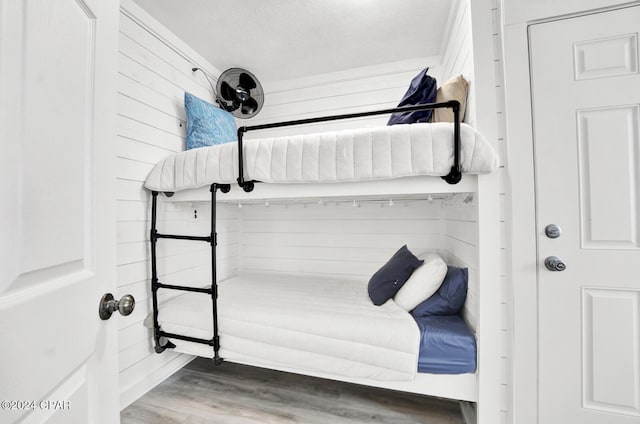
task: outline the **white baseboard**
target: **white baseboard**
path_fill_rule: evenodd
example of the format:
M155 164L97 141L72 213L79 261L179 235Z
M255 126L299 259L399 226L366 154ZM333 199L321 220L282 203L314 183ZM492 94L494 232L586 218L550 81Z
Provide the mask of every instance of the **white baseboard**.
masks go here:
M460 406L463 417L465 424L477 424L476 408L475 403L470 402L461 401Z
M122 390L120 394L120 410L124 409L159 384L179 370L194 359L194 356L182 354L136 382L136 383Z

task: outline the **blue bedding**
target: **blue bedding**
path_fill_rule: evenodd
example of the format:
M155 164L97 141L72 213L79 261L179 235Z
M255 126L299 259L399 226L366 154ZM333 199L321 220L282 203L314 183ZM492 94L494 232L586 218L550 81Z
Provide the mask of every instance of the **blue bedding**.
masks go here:
M414 317L420 330L421 336L418 366L418 372L438 374L454 374L473 373L476 369L476 343L475 338L462 318L456 314L452 316L436 316Z

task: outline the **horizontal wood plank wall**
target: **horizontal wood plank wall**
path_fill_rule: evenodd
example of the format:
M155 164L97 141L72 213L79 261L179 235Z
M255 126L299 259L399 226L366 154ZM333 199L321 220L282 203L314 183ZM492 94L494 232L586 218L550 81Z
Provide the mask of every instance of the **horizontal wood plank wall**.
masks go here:
M142 324L151 309L149 235L150 221L150 193L142 187L144 180L156 162L169 154L183 150L186 127L183 100L184 92L188 91L204 99L211 99L209 85L201 73L191 73L192 66L202 67L214 77L219 72L178 40L131 1L124 0L121 7L119 54L117 140L117 255L118 297L129 292L136 298L136 308L130 316L119 319L119 360L121 404L122 409L187 362L191 357L167 351L160 355L153 352L152 331ZM210 245L202 242L167 240L160 240L158 246L158 271L161 282L201 286L211 283ZM206 205L170 202L165 196L159 195L158 227L160 232L196 235L208 235L210 231L210 207ZM224 206L219 209L218 230L220 234L218 247L219 265L218 277L224 278L237 271L239 250L237 210ZM160 291L159 297L161 301L179 293L172 291Z
M440 201L404 201L396 199L391 207L387 200L379 202L339 202L311 203L304 206L299 204L281 205L249 205L242 208L242 267L244 271L254 271L356 279L366 284L373 273L379 268L405 243L415 255L425 251L437 251L439 243Z
M429 66L432 74L438 74L439 66L439 57L422 57L406 61L313 76L286 81L270 82L263 82L265 93L265 101L263 109L255 118L243 121L242 125L255 125L283 121L384 109L397 106L413 78L424 68ZM246 138L258 138L356 128L386 125L389 115L375 117L361 118L344 121L311 124L295 127L249 132Z
M451 21L450 32L448 40L445 44L444 51L442 55L441 78L439 81L439 85L451 78L456 76L462 74L469 83L469 90L467 98L467 106L464 121L473 126L475 122L475 107L474 84L479 83L474 80L473 59L472 51L473 47L473 43L471 29L471 14L469 6L469 0L459 0L457 3L457 9Z
M477 211L476 198L474 194L466 194L462 193L454 196L444 201L442 215L440 231L440 247L442 256L448 264L459 267L468 268L469 282L466 301L463 310L463 315L470 328L476 329L478 320L478 292L480 288L478 282L478 268Z

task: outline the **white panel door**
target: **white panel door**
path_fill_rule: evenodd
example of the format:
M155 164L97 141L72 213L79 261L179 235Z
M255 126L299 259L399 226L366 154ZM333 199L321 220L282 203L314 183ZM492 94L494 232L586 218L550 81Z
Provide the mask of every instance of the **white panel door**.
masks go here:
M539 423L627 424L640 422L640 79L638 57L638 34L640 30L640 6L530 26L530 33L534 120L538 247L539 387ZM565 271L549 271L543 262L549 256L557 256L567 264ZM563 230L558 238L547 237L545 227L554 223Z
M114 140L118 14L118 1L96 0L0 0L0 290L0 423L119 423L117 375L117 320L101 321L98 315L98 304L103 292L115 290L115 237L113 144Z

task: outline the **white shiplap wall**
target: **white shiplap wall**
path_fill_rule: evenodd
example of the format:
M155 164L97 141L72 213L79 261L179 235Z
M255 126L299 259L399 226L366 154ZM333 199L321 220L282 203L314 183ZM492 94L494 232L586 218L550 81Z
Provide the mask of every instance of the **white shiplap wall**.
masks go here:
M373 273L392 256L398 248L405 244L416 254L426 250L437 250L439 241L440 201L403 201L396 199L391 207L387 199L373 202L359 201L355 206L349 201L300 204L262 206L254 205L242 209L242 268L247 271L280 272L319 276L358 279L366 283Z
M190 69L194 66L205 68L213 77L219 72L206 62L130 1L122 1L120 21L117 138L117 211L118 297L129 292L136 298L136 310L128 317L119 318L119 358L121 407L124 407L185 364L191 357L167 351L160 356L153 351L152 332L142 324L151 309L149 239L150 195L143 187L143 181L155 163L168 154L183 150L185 131L183 101L184 92L188 91L205 99L211 97L208 84L201 73L193 74ZM206 243L187 241L161 240L158 245L158 270L161 281L176 284L203 285L211 282L210 248ZM160 195L158 231L168 233L207 235L210 231L208 206L172 203ZM236 271L238 266L238 230L237 211L229 207L220 207L218 223L220 267L217 274L223 278ZM160 292L160 300L179 294L175 292ZM198 211L197 218L193 218L194 210Z
M439 84L444 82L455 76L462 74L469 83L469 91L467 97L467 104L464 121L472 126L476 123L474 85L476 82L474 78L473 49L473 42L471 28L471 14L469 0L458 0L457 5L452 16L449 36L446 41L441 61L441 77Z
M439 79L439 57L418 57L411 60L349 70L340 72L311 76L288 81L264 82L265 96L265 103L261 112L254 119L244 121L244 125L254 125L271 122L376 110L395 107L399 102L406 91L411 80L425 67L430 67L429 74ZM257 138L269 136L299 134L359 127L386 125L389 115L348 120L305 125L292 128L284 128L247 133L247 138Z
M463 312L465 319L471 328L477 328L478 320L478 297L480 288L478 282L478 255L477 206L475 194L463 193L451 197L443 201L441 217L439 247L441 255L449 265L468 268L469 282L466 301Z

